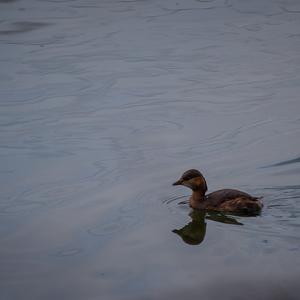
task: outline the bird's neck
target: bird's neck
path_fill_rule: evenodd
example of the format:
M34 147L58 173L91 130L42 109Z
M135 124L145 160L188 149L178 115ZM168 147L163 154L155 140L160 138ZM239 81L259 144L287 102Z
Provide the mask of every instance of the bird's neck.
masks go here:
M205 201L205 192L204 192L201 190L193 190L193 192L190 198L189 202L191 207L196 208L201 208L201 206Z

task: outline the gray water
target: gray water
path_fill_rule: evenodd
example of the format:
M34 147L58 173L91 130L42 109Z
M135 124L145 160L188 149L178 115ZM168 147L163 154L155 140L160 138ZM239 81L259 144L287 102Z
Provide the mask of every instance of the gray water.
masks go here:
M296 0L67 0L22 0L18 1L0 0L0 129L0 300L27 299L100 299L109 300L132 299L299 299L300 247L300 2ZM210 191L222 188L237 188L257 196L264 196L264 208L260 216L250 218L191 213L187 205L179 203L187 200L190 192L183 187L171 187L172 183L188 168L199 168L205 176Z

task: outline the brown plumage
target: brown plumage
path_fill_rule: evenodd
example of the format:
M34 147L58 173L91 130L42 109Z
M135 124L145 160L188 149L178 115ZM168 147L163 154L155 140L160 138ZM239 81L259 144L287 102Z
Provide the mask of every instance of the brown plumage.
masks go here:
M205 179L201 173L198 170L192 169L183 173L180 179L172 185L183 185L191 188L193 192L189 200L189 203L192 208L227 212L239 214L252 215L259 213L263 206L262 202L260 201L258 197L254 197L244 192L238 190L230 189L224 189L213 192L205 196L207 189L207 185Z

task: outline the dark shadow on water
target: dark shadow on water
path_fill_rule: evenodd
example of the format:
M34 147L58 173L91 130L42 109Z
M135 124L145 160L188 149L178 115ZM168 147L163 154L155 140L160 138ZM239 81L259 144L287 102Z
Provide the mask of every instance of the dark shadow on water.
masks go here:
M175 229L172 231L181 237L184 242L190 245L198 245L202 243L205 237L206 233L206 228L207 226L206 219L222 223L236 225L244 225L231 216L226 216L225 214L218 212L210 212L197 210L193 210L189 215L191 218L193 220L183 227L179 229Z
M41 22L37 22L24 21L20 22L15 22L11 24L12 26L13 27L6 30L0 30L0 35L7 35L24 33L32 31L46 26L50 24L49 23Z
M17 0L0 0L0 3L9 3L19 1Z
M291 164L300 163L300 157L299 157L292 159L288 160L273 164L262 167L262 168L266 168L273 167L282 166Z

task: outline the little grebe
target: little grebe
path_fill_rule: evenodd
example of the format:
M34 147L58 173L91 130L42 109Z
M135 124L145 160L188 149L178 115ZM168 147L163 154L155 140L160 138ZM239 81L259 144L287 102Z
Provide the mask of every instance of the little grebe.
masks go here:
M205 179L201 173L198 170L192 169L183 173L180 179L172 185L182 185L191 188L193 192L189 200L190 206L195 209L201 209L227 212L241 214L251 215L259 213L263 206L262 202L260 201L258 197L254 197L244 192L238 190L230 189L224 189L213 192L205 196L207 189L207 185Z

